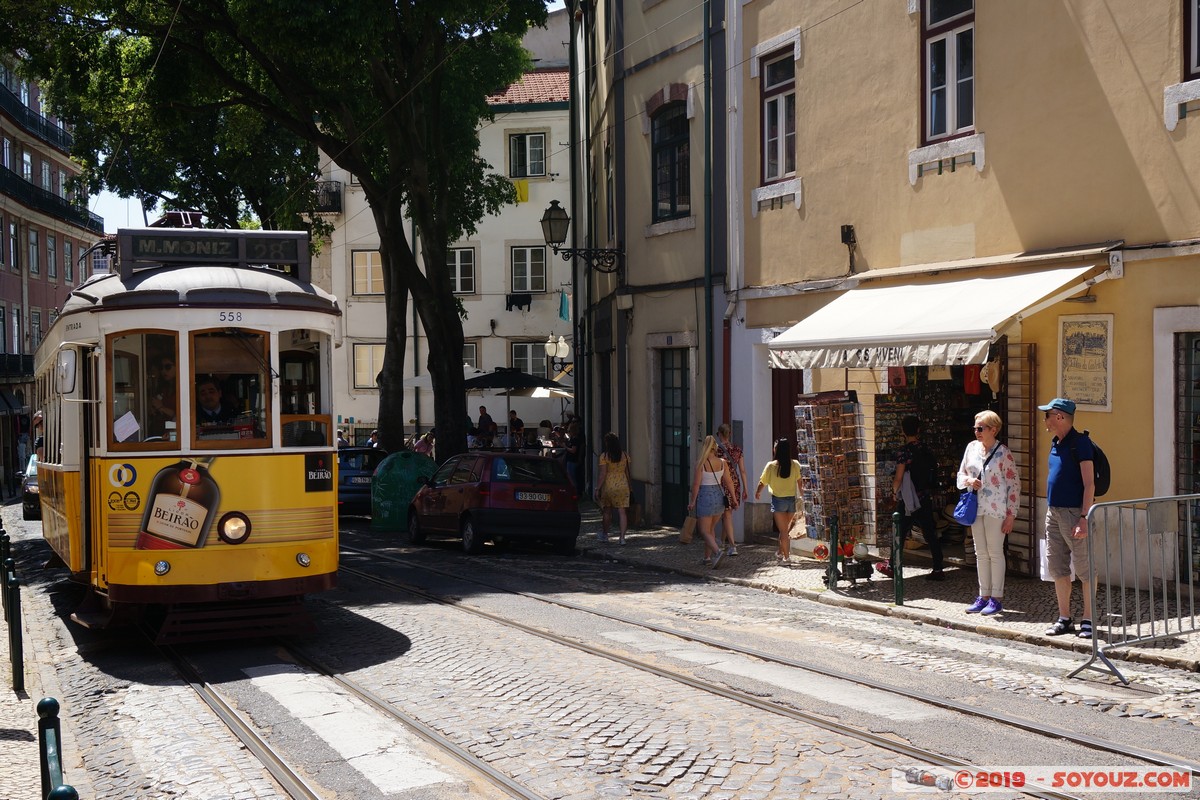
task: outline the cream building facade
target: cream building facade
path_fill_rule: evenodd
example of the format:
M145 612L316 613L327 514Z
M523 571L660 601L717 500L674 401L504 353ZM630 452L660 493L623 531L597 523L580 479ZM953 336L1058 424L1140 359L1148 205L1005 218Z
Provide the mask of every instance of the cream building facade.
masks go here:
M570 265L554 257L542 236L540 218L551 200L570 197L568 133L566 10L551 14L547 29L532 30L525 40L536 66L524 79L490 101L495 117L480 129L480 154L496 171L513 179L521 201L480 222L472 238L451 244L449 265L464 312L465 360L473 368L487 372L498 367L516 367L533 374L556 376L545 348L548 336L573 344L571 313L573 289ZM313 270L344 303L342 344L334 363L335 407L339 426L353 443L362 443L378 424L379 397L375 379L382 364L385 336L385 313L378 233L364 196L353 176L331 163L322 178L334 202L325 216L335 229ZM405 407L407 433L433 428L433 398L425 365L434 357L415 310L410 303L407 337ZM468 413L475 419L483 403L501 425L509 404L531 428L545 418L558 425L571 400L498 397L490 393L469 396Z

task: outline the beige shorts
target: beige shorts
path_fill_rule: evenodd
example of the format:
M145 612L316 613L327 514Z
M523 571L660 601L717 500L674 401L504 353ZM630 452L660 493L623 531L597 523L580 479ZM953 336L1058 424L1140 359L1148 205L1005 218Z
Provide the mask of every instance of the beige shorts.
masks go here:
M1083 582L1091 579L1091 565L1089 553L1090 531L1088 536L1077 538L1072 535L1072 530L1082 515L1082 508L1048 507L1045 524L1047 543L1047 557L1049 573L1052 578L1070 577L1073 568L1075 575Z

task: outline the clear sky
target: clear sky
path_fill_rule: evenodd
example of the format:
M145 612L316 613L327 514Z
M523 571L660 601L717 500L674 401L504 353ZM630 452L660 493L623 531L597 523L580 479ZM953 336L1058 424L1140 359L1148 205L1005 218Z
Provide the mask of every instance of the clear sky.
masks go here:
M103 192L97 197L90 198L89 209L104 218L105 233L115 233L118 228L135 227L142 227L158 218L160 214L157 210L147 221L144 217L140 203L133 199L125 200L109 192ZM547 5L551 11L564 8L564 0L551 0Z

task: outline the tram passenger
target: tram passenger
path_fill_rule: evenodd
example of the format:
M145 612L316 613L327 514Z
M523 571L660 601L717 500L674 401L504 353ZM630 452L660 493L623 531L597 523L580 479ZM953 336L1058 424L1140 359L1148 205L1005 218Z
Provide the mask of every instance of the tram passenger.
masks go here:
M175 421L177 393L177 376L175 360L173 356L166 356L159 361L157 390L150 402L151 422L150 431L152 435L166 435L166 423Z
M203 376L196 383L197 407L196 420L198 426L229 423L232 419L234 414L223 404L223 395L219 382L213 376Z

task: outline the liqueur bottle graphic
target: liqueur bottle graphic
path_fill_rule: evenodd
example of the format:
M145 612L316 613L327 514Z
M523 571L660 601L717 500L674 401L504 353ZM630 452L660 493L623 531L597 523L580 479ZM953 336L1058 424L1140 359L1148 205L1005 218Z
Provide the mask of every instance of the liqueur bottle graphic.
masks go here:
M185 459L160 470L151 483L143 517L135 545L135 549L178 549L203 547L220 502L220 489L207 469L214 459Z

